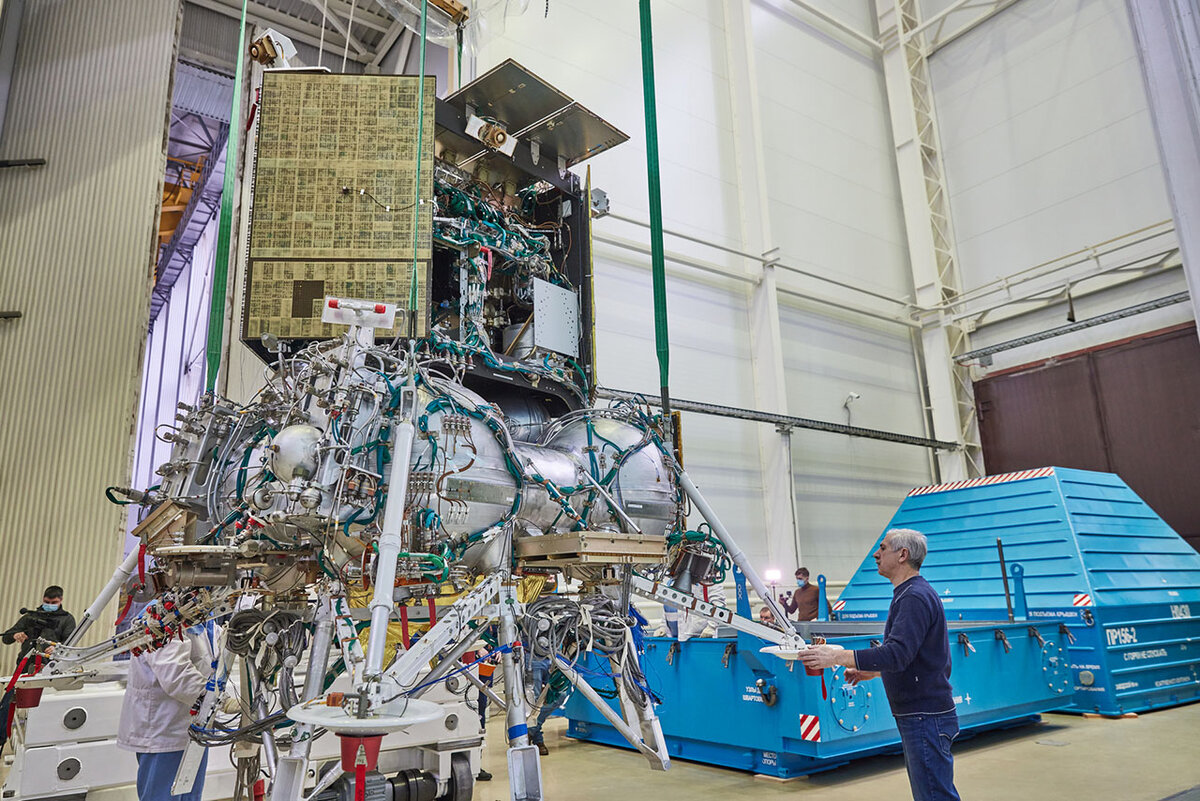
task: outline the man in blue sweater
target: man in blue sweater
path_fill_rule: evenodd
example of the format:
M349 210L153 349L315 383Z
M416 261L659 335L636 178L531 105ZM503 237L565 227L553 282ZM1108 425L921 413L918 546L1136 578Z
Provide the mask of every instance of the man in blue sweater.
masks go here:
M950 683L951 662L945 611L937 593L918 572L928 550L925 535L911 529L895 529L888 531L874 556L878 572L893 583L894 591L885 626L883 645L854 652L818 645L801 652L799 659L809 668L846 667L845 680L851 684L881 676L901 738L912 794L916 801L959 801L953 781L952 743L959 730Z

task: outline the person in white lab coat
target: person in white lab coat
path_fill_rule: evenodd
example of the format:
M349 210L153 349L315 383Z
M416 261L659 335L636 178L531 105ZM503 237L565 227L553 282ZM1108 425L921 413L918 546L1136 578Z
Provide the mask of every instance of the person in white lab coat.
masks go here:
M213 671L213 642L203 628L188 629L183 639L174 639L159 649L132 658L118 730L117 747L136 753L138 762L137 789L139 801L201 801L207 758L205 751L192 791L179 795L171 795L171 788L189 738L189 727L195 719L191 713L194 704L204 691Z

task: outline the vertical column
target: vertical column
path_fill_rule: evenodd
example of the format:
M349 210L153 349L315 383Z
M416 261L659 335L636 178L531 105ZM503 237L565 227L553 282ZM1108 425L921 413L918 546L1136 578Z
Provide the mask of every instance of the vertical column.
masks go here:
M1200 320L1200 137L1200 14L1193 0L1127 0L1127 7L1136 40L1148 102L1156 133L1162 168L1169 195L1194 315Z
M743 250L762 253L766 259L773 252L765 173L753 35L750 19L751 0L730 0L724 4L726 49ZM756 407L764 411L786 414L788 410L775 267L769 262L753 265L758 279L751 292L749 315L752 366ZM793 558L800 560L799 535L795 510L790 451L779 431L765 425L757 426L764 491L768 561L782 566Z
M916 301L920 307L939 309L957 297L960 287L953 234L923 36L910 34L920 24L917 0L876 0L876 11L883 53L882 59ZM935 438L964 443L963 450L938 453L939 480L952 481L984 473L978 438L970 371L953 360L969 348L967 329L939 310L935 318L925 320L920 338L925 364L931 414Z

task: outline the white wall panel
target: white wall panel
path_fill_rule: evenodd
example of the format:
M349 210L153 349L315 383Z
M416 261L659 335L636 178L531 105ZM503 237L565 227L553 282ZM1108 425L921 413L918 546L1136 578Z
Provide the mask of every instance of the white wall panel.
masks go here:
M1171 217L1133 40L1123 0L1023 0L936 53L930 62L960 267L965 288L970 289ZM1119 326L1103 326L1012 355L1023 362L1035 353L1050 354L1154 328L1162 314L1129 319ZM981 328L972 339L976 347L1065 323L1065 304L1061 309ZM1077 307L1078 318L1150 300L1142 288L1131 284L1124 290L1109 290ZM1149 247L1127 251L1120 257L1131 259ZM1161 239L1152 244L1156 249L1171 243Z
M820 32L802 12L791 12L789 2L755 4L754 21L772 231L786 263L897 298L911 297L911 279L881 65L871 53ZM780 307L790 412L796 415L923 436L925 431L912 345L906 328L797 301L785 295ZM838 581L847 579L862 560L908 490L931 481L928 453L919 448L796 430L792 445L801 559L812 571ZM825 8L867 35L873 35L869 3ZM863 396L851 404L849 418L843 404L851 390ZM832 295L830 287L809 280L801 285ZM858 302L877 310L887 306L858 297ZM838 290L838 299L854 299L855 295Z
M47 165L34 170L0 170L0 308L22 310L25 318L0 326L0 406L9 422L0 428L0 612L6 616L35 601L46 583L60 583L66 588L65 607L79 614L108 579L121 553L123 510L104 501L104 487L129 480L134 416L138 405L138 370L141 365L165 158L165 131L180 4L161 0L45 0L26 5L0 159L45 157ZM94 638L106 635L111 616L93 630Z
M793 413L822 420L925 436L910 338L887 323L866 324L846 315L833 316L811 307L783 303L780 308L784 341L793 344L786 357L789 402ZM793 432L793 459L802 561L815 573L824 573L833 580L845 580L855 571L909 489L930 482L930 465L924 449L888 443L799 430ZM862 397L844 407L851 391Z
M785 261L877 291L904 297L912 293L881 68L873 55L840 43L803 21L803 12L790 12L790 3L755 3L752 16L759 71L759 94L773 233ZM868 33L867 21L861 20L860 29ZM845 10L838 15L850 22Z
M910 290L882 80L874 60L799 20L780 5L755 3L752 10L772 228L786 262L901 296ZM708 2L655 2L653 14L664 221L666 227L742 249L733 149L722 3ZM532 13L507 20L503 35L483 46L478 63L480 73L511 56L631 135L631 141L592 160L593 182L608 191L617 214L648 218L637 4L631 0L602 5L578 1L553 3L549 20ZM921 434L912 352L904 328L884 326L864 332L858 318L831 319L815 307L784 310L791 412L840 421L842 400L852 387L869 399L861 424ZM807 529L802 547L823 558L817 568L842 579L855 567L906 490L929 479L924 451L888 444L876 449L832 435L797 435L796 468L804 480L798 498L808 519L841 522ZM744 407L754 407L748 312L748 284L667 262L672 392L678 397ZM597 242L595 248L598 371L601 384L655 393L657 386L649 257ZM754 424L686 414L684 424L687 467L756 564L765 567L762 469ZM666 249L737 271L747 269L737 257L667 236ZM648 243L647 231L608 218L595 221L595 233ZM842 10L830 3L828 10L867 32L870 18L866 3ZM776 554L793 553L793 542L772 546Z

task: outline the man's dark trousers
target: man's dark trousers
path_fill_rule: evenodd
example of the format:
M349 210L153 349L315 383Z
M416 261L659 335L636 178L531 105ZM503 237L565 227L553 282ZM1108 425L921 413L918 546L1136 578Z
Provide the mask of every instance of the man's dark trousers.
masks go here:
M902 715L895 718L900 733L907 770L914 801L959 801L960 797L953 784L953 763L951 755L951 745L959 730L956 712L952 710L941 714L924 714Z

